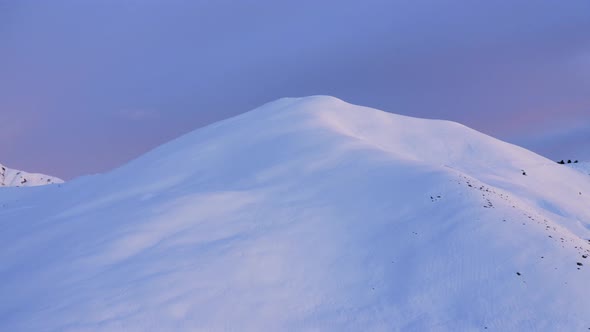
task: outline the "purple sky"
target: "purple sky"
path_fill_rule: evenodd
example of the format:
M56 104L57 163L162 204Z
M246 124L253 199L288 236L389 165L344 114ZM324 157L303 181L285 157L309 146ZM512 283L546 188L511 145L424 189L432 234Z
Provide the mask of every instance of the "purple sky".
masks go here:
M458 121L483 132L523 146L554 159L590 159L590 0L505 0L491 1L451 0L277 1L209 1L139 0L53 1L0 0L0 161L10 167L46 173L68 179L85 174L107 171L177 136L207 124L244 112L279 97L330 94L351 102L407 115Z

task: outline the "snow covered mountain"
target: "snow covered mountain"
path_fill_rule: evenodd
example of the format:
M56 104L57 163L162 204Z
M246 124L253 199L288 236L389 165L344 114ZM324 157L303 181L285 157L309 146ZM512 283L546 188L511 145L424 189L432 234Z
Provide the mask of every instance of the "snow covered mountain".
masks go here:
M38 186L56 183L63 183L63 180L58 178L49 176L42 174L33 173L29 173L22 171L11 169L1 164L0 165L0 187L21 187Z
M581 172L585 174L590 175L590 162L577 162L579 163L564 164L571 168Z
M345 103L337 98L318 96L275 101L245 114L202 128L164 145L110 173L78 179L62 185L22 190L0 190L0 331L251 331L306 330L337 331L581 331L590 329L590 177L521 148L500 141L456 123L405 117Z

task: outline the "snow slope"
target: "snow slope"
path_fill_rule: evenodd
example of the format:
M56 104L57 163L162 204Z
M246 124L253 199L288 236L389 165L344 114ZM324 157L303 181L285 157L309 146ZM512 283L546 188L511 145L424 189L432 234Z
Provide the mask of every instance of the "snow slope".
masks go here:
M590 258L590 177L528 151L451 122L404 117L346 103L335 98L318 96L274 101L246 114L202 128L164 145L110 173L79 179L60 186L0 190L0 331L258 331L297 330L343 331L581 331L590 329Z
M25 187L45 185L49 184L58 183L63 183L63 180L58 178L49 176L42 174L33 173L29 173L22 171L11 169L1 164L0 165L0 187Z
M571 168L588 175L590 175L590 162L580 162L578 163L564 164Z

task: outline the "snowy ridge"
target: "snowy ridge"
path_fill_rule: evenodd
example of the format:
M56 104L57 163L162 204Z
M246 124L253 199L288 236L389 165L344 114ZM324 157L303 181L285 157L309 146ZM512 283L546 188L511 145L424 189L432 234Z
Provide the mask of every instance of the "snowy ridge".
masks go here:
M38 186L57 183L63 183L63 180L55 177L49 176L42 174L33 173L29 173L22 171L11 169L1 164L0 165L0 187L23 187Z
M346 103L330 96L280 99L255 110L189 133L107 174L79 179L58 187L48 186L32 191L0 191L0 294L0 331L169 331L219 330L484 331L578 331L590 329L590 298L587 284L590 279L590 177L528 151L451 122L404 117Z
M576 163L564 164L573 169L588 175L590 175L590 162L580 162Z

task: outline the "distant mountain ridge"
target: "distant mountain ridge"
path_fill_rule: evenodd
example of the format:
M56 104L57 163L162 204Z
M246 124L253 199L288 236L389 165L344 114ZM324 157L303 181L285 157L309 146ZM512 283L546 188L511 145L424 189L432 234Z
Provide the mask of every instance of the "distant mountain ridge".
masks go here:
M56 177L35 173L30 173L23 171L12 169L0 163L0 187L26 187L46 185L50 184L59 183L63 183L64 181Z

